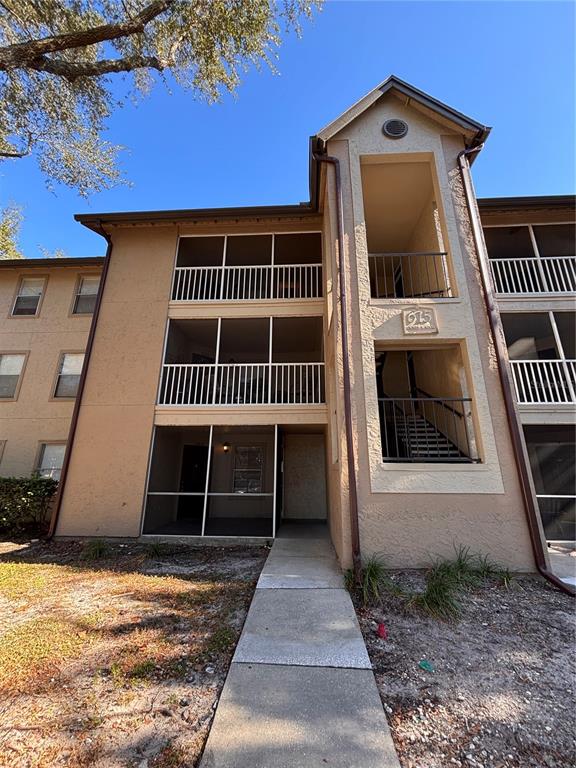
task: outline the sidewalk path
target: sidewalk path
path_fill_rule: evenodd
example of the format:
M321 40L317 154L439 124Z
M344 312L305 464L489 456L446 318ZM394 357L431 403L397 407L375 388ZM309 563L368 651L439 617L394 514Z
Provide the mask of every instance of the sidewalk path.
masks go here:
M217 709L200 768L400 768L377 689L366 649L349 595L343 588L342 575L330 543L321 528L314 538L277 538L260 577Z

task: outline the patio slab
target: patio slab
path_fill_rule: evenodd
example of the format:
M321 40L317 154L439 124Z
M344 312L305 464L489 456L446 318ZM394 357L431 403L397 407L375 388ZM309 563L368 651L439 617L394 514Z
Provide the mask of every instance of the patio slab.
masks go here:
M348 593L342 589L257 589L254 596L234 657L233 662L368 669L372 668L358 624L353 606Z
M280 554L273 549L267 560L259 578L257 585L258 589L341 589L343 585L343 575L334 557L308 557Z
M201 763L201 768L320 768L326 766L333 768L400 768L372 672L363 670L237 664L233 662L222 694Z

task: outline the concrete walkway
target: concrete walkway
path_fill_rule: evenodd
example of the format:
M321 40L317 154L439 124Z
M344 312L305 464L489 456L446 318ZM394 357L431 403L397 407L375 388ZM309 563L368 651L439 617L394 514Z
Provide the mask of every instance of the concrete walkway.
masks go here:
M343 588L343 579L332 547L322 527L312 531L314 538L276 538L260 578L217 709L200 768L395 768L399 766L366 649L349 595Z

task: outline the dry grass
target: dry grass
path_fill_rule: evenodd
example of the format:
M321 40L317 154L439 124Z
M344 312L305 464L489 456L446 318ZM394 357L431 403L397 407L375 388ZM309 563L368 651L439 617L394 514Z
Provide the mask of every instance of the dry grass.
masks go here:
M0 766L44 768L62 763L69 767L138 765L146 757L149 767L193 766L200 752L266 551L180 550L170 554L151 555L143 547L107 548L96 557L86 557L86 549L78 544L41 544L17 555L0 557Z

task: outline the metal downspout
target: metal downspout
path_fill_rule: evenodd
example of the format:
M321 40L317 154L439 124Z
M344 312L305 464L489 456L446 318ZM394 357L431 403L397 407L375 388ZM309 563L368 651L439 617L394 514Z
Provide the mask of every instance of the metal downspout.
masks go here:
M106 280L113 246L110 235L104 231L100 225L100 234L107 240L107 247L95 306L85 351L85 356L74 405L61 474L56 495L53 506L47 538L52 538L55 533L61 507L63 496L78 419L92 348Z
M347 463L349 486L349 501L353 568L356 580L360 579L362 567L360 549L358 510L357 479L353 438L350 367L350 357L348 335L348 313L344 253L344 225L340 163L338 158L331 156L313 153L313 157L317 162L330 164L334 170L336 189L338 260L338 264L340 295L340 318L342 333L343 374L344 394L345 430L347 453Z
M538 523L539 512L532 485L531 472L525 448L521 424L516 408L507 360L507 350L504 344L504 334L499 311L494 298L489 271L487 252L479 215L475 201L475 196L468 159L468 155L480 151L484 144L462 150L457 157L461 176L475 244L477 253L485 303L495 350L516 465L520 482L524 505L535 562L539 573L546 579L567 594L575 597L576 591L550 571L547 565Z

